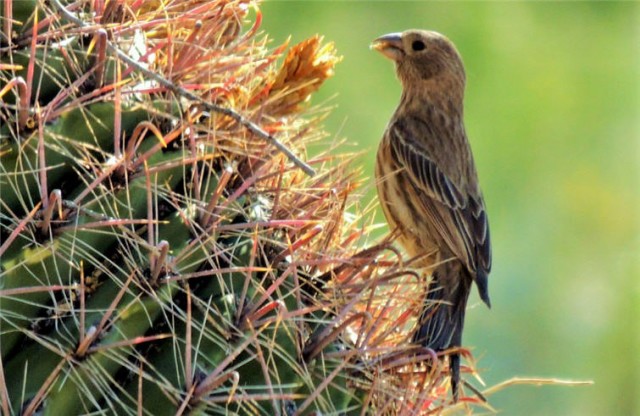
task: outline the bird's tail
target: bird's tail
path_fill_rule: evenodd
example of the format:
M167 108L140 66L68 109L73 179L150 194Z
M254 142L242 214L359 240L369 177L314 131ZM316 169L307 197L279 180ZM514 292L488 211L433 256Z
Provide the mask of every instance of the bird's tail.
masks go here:
M423 309L421 313L417 328L413 336L413 342L436 351L440 351L455 347L459 347L461 343L467 301L471 286L471 278L465 275L454 278L441 279L436 269L429 285ZM454 400L457 400L458 394L460 359L459 353L449 355L450 364L451 382Z

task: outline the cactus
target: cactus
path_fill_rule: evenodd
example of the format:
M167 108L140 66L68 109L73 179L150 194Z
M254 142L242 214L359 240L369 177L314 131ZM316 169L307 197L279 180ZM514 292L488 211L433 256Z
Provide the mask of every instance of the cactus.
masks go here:
M324 138L320 123L326 110L310 107L306 100L330 76L338 59L332 45L315 36L295 46L270 47L267 37L258 34L262 14L254 3L238 0L158 2L120 1L92 2L4 2L1 10L0 109L1 262L0 279L0 404L4 414L267 414L336 414L436 412L448 406L446 370L432 352L408 346L407 334L424 289L423 279L407 268L386 240L365 249L371 226L360 226L368 215L354 206L359 172L351 167L352 156L325 153L303 163L305 145ZM308 177L309 164L318 172Z

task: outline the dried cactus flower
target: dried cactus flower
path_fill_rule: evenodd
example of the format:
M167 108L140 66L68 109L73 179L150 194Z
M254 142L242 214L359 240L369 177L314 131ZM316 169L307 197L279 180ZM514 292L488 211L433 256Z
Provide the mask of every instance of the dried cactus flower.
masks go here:
M323 38L317 35L290 48L284 61L275 78L259 91L255 96L257 100L267 107L269 112L274 115L283 115L299 111L301 107L326 79L332 76L334 67L341 59L336 55L333 43L322 44Z

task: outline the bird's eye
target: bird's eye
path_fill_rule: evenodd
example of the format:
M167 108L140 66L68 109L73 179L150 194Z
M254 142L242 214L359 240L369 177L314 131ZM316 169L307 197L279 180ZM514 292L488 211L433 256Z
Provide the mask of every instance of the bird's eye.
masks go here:
M412 49L415 51L420 51L425 49L425 45L422 41L418 40L414 40L412 44Z

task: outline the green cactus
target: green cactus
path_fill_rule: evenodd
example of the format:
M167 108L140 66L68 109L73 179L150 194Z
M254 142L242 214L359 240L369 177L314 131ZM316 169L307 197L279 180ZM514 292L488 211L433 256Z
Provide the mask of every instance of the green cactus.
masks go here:
M0 406L7 415L142 414L358 414L369 411L395 415L416 407L442 409L446 402L446 372L433 365L427 389L415 389L423 396L407 398L405 366L419 366L406 342L410 302L419 302L424 285L387 249L388 241L362 251L369 229L356 226L363 213L347 213L357 181L348 157L322 155L311 161L319 174L308 178L282 149L303 155L305 145L323 136L318 117L307 111L306 99L330 76L337 59L331 45L316 37L288 49L286 45L270 50L265 39L256 35L262 15L243 0L187 1L167 2L21 2L12 12L3 2L0 66L0 188L0 256ZM274 135L285 144L274 148Z

